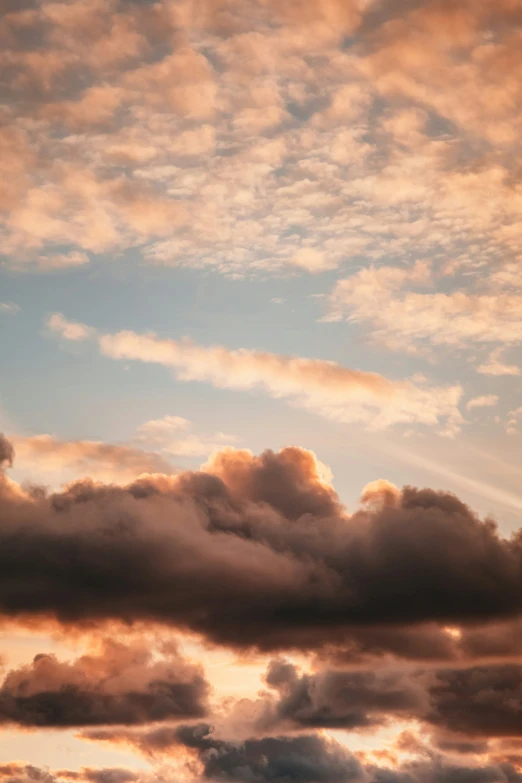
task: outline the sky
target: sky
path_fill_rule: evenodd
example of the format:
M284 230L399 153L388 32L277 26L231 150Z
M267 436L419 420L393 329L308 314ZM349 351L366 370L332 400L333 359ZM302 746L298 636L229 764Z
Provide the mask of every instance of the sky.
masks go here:
M0 0L0 504L0 783L521 783L522 779L522 397L522 200L520 139L522 131L522 5L512 0Z

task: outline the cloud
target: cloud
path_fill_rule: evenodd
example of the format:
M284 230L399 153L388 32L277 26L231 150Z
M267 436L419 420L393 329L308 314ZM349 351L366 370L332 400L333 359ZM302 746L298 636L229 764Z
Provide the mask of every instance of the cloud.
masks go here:
M438 672L430 691L432 707L429 718L434 723L458 734L479 737L520 736L520 703L522 688L522 669L518 664L503 665L452 670L445 670Z
M495 349L483 363L476 368L478 373L494 376L517 376L522 373L521 368L517 365L504 363L501 358L503 353L503 348Z
M135 772L128 769L118 768L94 768L82 767L79 772L68 770L57 770L55 774L59 778L65 778L66 780L83 781L87 781L90 783L128 783L131 781L136 780L138 776Z
M169 720L183 720L203 717L208 709L207 701L209 686L200 669L184 660L172 646L166 650L162 659L155 661L146 641L127 646L116 641L106 640L98 652L85 655L71 662L60 662L55 656L42 654L36 656L31 664L9 671L0 687L0 723L34 727L60 727L119 724L130 725Z
M386 670L380 672L358 671L324 671L313 674L300 674L294 665L285 660L271 661L265 679L267 685L278 693L278 701L268 700L261 702L263 708L256 722L258 730L265 732L296 728L307 729L342 729L368 728L402 716L419 716L424 712L428 701L425 694L415 679L400 671Z
M36 471L38 477L56 473L71 477L88 475L93 479L122 483L130 481L142 474L174 475L178 469L170 460L171 456L182 457L205 457L237 442L236 436L218 432L207 435L194 432L192 423L183 417L167 415L161 419L149 420L139 427L135 436L127 443L118 444L89 440L63 440L48 434L29 436L14 434L9 435L9 447L15 450L17 457L17 466L26 472ZM73 328L72 334L78 334Z
M72 268L88 264L90 260L87 254L79 251L71 251L68 253L43 255L39 256L36 262L38 267L44 270L59 270L68 268Z
M54 268L74 266L88 253L123 252L135 247L146 262L208 267L233 276L335 268L393 258L411 265L420 257L466 269L476 278L503 259L516 263L522 249L519 176L513 165L521 129L521 87L515 76L519 62L520 17L513 2L451 4L433 0L387 5L367 1L325 0L260 3L205 0L199 4L197 18L183 5L168 2L60 3L45 0L40 4L8 6L2 18L0 69L6 92L2 117L0 180L1 232L6 264L15 269L39 270L38 258Z
M288 780L303 783L318 781L325 783L336 783L340 781L358 781L364 779L364 773L360 764L354 756L342 750L337 743L313 736L290 738L268 738L257 740L248 740L241 744L229 744L213 738L210 732L210 727L199 726L195 728L181 726L178 732L179 743L197 751L203 767L202 777L208 779L218 779L226 781L243 781L246 775L251 781L277 781Z
M380 479L369 483L364 488L360 498L362 504L382 506L396 506L400 501L401 494L399 489L391 483L385 480Z
M198 759L200 770L198 778L203 780L242 781L246 779L260 783L264 781L288 781L337 783L368 780L363 767L357 758L336 742L317 735L294 737L265 737L258 739L249 739L242 742L227 742L215 736L211 725L201 724L183 725L178 728L131 734L107 731L94 732L85 735L93 739L104 740L123 739L135 744L144 753L171 752L177 748L184 748Z
M160 419L150 420L139 427L137 438L142 441L154 444L166 454L189 457L197 457L206 456L222 449L227 445L233 445L238 439L234 436L219 432L208 435L199 435L190 431L191 423L182 417L168 415Z
M312 453L294 447L254 457L250 452L229 450L215 456L203 471L172 476L145 476L126 486L95 484L87 479L73 483L60 492L47 494L42 490L13 491L10 484L1 484L3 521L0 531L0 615L14 618L55 616L63 625L105 620L150 621L193 631L214 642L232 647L271 650L289 648L314 649L349 644L353 632L372 633L433 623L444 627L514 620L522 615L521 561L517 535L504 540L491 520L483 521L454 495L405 487L395 504L364 508L350 516L323 477Z
M187 340L179 341L158 338L155 334L140 335L131 331L124 331L114 334L97 334L97 340L101 353L114 359L127 359L162 364L176 370L177 376L181 381L198 381L210 383L216 387L237 390L263 390L276 399L281 398L313 412L341 422L361 422L371 429L378 430L397 424L413 423L421 425L440 427L450 432L457 432L462 422L462 415L457 407L463 390L458 385L432 388L406 381L392 381L379 374L346 368L335 362L282 355L245 349L231 350L221 346L201 346ZM61 314L54 314L49 321L50 328L65 339L86 339L96 334L91 327L67 321Z
M82 767L79 771L75 771L63 769L52 772L50 770L19 762L0 764L0 779L5 783L57 783L63 779L79 781L83 783L129 783L139 777L137 773L128 769L118 768L98 768Z
M424 745L411 734L402 738L402 746L410 751L410 757L401 763L393 753L380 752L380 757L396 763L387 767L376 765L363 753L353 754L343 745L323 735L309 734L291 737L279 736L267 736L239 741L225 741L207 723L181 727L171 731L161 730L136 734L106 731L92 732L88 735L91 739L128 741L146 755L169 754L182 747L195 758L199 766L197 779L233 781L284 781L347 783L354 781L369 783L429 783L434 780L443 783L456 783L461 780L470 783L518 783L520 776L515 766L506 762L492 763L482 758L467 765Z
M235 707L238 716L226 715L224 726L236 728L237 721L248 732L262 736L269 732L289 733L314 729L375 730L381 725L393 726L399 720L416 722L424 733L433 732L446 749L461 742L474 742L506 737L520 737L520 695L522 679L522 668L519 663L499 663L468 667L463 660L456 669L448 665L444 668L396 665L392 662L383 663L376 669L349 668L344 670L323 668L304 674L286 659L271 661L264 679L270 690L261 693L256 701L242 700Z
M40 472L72 472L76 474L87 474L94 478L109 480L128 481L143 473L153 473L172 474L177 470L166 458L154 451L149 451L127 445L116 445L99 441L81 440L65 441L46 434L29 437L14 435L10 437L20 463L24 468L36 469Z
M11 302L0 302L0 313L3 313L11 315L15 315L20 311L20 307L16 304Z
M476 408L485 407L493 407L498 404L499 400L498 395L485 395L470 399L465 407L469 410Z
M518 408L510 411L508 415L509 416L506 429L507 434L512 435L516 434L518 431L518 423L519 419L522 415L522 406Z
M443 347L456 349L476 345L498 343L505 345L518 343L522 336L522 290L518 284L512 289L506 290L493 279L481 279L479 290L458 289L449 293L414 290L423 287L433 288L435 282L428 265L418 263L412 269L387 266L364 269L337 283L330 299L330 319L346 318L349 322L358 323L369 329L375 340L394 350L425 352L432 348ZM498 367L495 362L491 373L491 365L484 365L490 374L498 374Z
M321 251L314 248L306 248L306 247L299 250L290 262L296 266L300 267L312 273L318 273L335 267L335 262L333 263L327 259Z
M54 313L49 318L47 322L47 328L52 332L67 340L78 341L82 341L91 337L94 332L91 328L83 324L76 322L72 322L68 320L60 313Z

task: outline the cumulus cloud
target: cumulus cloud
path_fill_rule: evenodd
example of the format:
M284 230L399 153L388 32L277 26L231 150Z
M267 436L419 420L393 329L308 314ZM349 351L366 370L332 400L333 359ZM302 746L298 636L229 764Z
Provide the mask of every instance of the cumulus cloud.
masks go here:
M419 716L424 712L428 700L421 686L405 672L386 670L379 672L326 670L318 673L300 674L295 666L284 660L271 661L265 680L267 685L278 693L277 701L266 699L258 704L259 716L256 722L258 730L270 731L297 728L342 729L368 728L402 716Z
M31 664L9 671L0 686L0 723L33 727L60 727L119 724L130 725L169 720L183 720L203 717L208 709L207 700L209 688L201 669L185 660L171 645L159 660L155 660L146 642L127 645L114 641L105 640L100 650L69 662L61 662L54 655L38 654Z
M89 258L86 253L78 251L71 251L68 253L58 253L39 256L36 261L37 266L43 270L48 270L48 271L72 268L85 265L89 263Z
M14 448L11 441L6 438L1 432L0 434L0 469L4 468L7 466L12 466L14 457Z
M242 700L235 707L236 715L226 716L225 728L240 726L253 735L263 736L267 733L289 733L314 729L338 729L367 732L383 725L391 726L398 721L415 722L437 739L439 746L450 750L451 743L478 742L520 736L520 694L522 678L522 668L519 663L500 663L465 666L465 658L458 667L446 664L445 668L429 667L398 665L392 661L373 669L354 667L346 669L324 668L324 663L314 672L302 672L288 660L281 659L270 662L265 678L269 691L262 692L255 701Z
M147 620L194 631L216 642L236 647L319 649L323 645L348 643L353 629L405 627L431 622L446 627L519 618L522 613L518 535L504 540L491 520L482 521L454 495L405 487L397 503L358 510L350 517L332 488L323 479L313 454L294 447L255 457L248 452L228 450L214 458L202 472L142 477L127 486L95 484L88 480L76 482L57 493L13 491L6 484L0 487L3 496L0 556L0 613L7 617L55 617L65 624L96 620Z
M430 689L431 701L431 710L429 718L434 723L458 734L479 737L519 736L520 732L522 677L522 668L515 664L476 667L468 669L445 670L438 672Z
M346 368L336 362L289 356L245 349L232 350L221 346L202 346L186 340L180 341L160 338L154 334L140 334L130 331L123 331L115 334L97 334L96 337L101 353L114 359L126 359L162 364L175 370L178 378L183 381L200 381L210 383L216 387L238 390L263 390L276 399L282 398L320 415L342 422L361 422L371 429L378 430L397 424L410 423L438 427L451 433L458 432L462 422L462 416L458 408L462 390L459 385L431 388L408 381L393 381L379 374ZM49 320L49 327L66 339L75 340L94 337L96 333L91 327L67 321L63 316L54 314Z
M241 781L246 779L254 781L299 781L303 783L319 781L335 783L345 781L364 781L368 779L359 760L336 742L314 734L297 737L268 737L248 739L243 742L227 742L215 735L210 724L181 725L177 728L130 734L113 731L103 731L88 733L89 737L100 740L122 740L136 745L144 754L171 753L178 748L185 748L199 763L199 778L229 781Z
M169 731L161 730L136 734L101 731L89 734L92 739L130 742L146 755L162 754L168 756L183 747L196 760L198 779L233 781L251 780L260 783L264 781L310 781L318 781L376 783L383 780L392 783L429 783L435 781L454 783L464 780L470 783L518 783L520 776L516 767L507 762L491 763L484 759L466 764L461 761L426 748L413 736L403 736L402 747L417 751L413 758L399 762L394 754L380 754L394 766L385 767L373 762L363 753L352 753L343 745L323 735L309 734L291 737L279 736L267 736L239 741L225 741L209 724L198 724Z

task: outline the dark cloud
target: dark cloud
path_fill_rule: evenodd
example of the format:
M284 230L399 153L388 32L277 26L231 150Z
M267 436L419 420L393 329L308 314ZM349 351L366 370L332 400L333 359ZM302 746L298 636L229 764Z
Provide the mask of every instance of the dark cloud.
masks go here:
M406 487L394 506L369 507L349 516L330 487L320 480L313 454L294 447L253 457L246 452L225 451L204 472L142 478L125 487L80 481L53 495L14 492L11 485L1 485L0 538L0 613L10 617L52 615L65 623L108 619L153 621L198 631L217 643L269 650L294 647L309 649L349 641L354 630L405 628L417 625L475 623L519 616L522 610L522 550L519 533L509 540L501 538L493 521L482 521L454 495Z
M416 758L391 768L368 763L363 753L360 758L334 740L315 734L295 736L268 736L240 741L227 741L220 738L207 723L181 726L169 730L147 731L137 733L106 731L88 733L91 739L129 742L147 757L178 757L180 748L184 748L200 766L197 770L189 761L189 768L196 779L245 783L293 783L349 783L354 780L363 783L520 783L522 777L512 765L504 762L496 763L458 764L452 758L429 749L427 753L418 753L419 748L415 747Z
M423 667L389 662L371 670L354 668L348 670L326 669L305 673L288 661L278 660L270 663L264 679L269 690L260 691L256 699L242 699L236 702L230 712L219 716L221 730L234 737L261 736L276 732L288 734L316 729L370 730L399 721L413 721L430 739L431 747L448 753L482 755L488 753L490 743L507 738L520 740L522 736L522 666L518 664L498 664L456 668ZM425 752L426 748L416 737L406 734L400 738L400 749L416 754ZM158 749L172 743L172 737L163 734L148 739L149 744L155 741ZM514 751L519 755L518 745Z
M0 780L4 783L57 783L63 779L78 781L82 783L128 783L138 778L137 774L128 769L116 768L93 768L83 767L80 771L60 770L52 772L47 769L36 767L32 765L15 762L7 764L0 765Z
M426 709L427 699L422 687L404 673L389 671L325 671L314 674L299 674L295 666L285 661L275 661L270 664L266 677L267 685L278 692L279 697L276 703L268 702L258 724L266 728L272 725L308 728L342 728L351 729L384 722L389 717L417 715Z
M317 736L283 737L271 737L247 740L241 743L226 742L214 737L209 726L201 724L196 726L182 726L177 729L176 738L179 744L195 751L202 766L202 777L222 781L250 781L254 783L293 781L297 783L340 783L344 781L364 780L363 768L358 760L336 743Z
M65 778L69 780L80 781L85 781L89 783L129 783L137 778L136 773L130 770L121 768L84 768L78 772L66 770L60 770L55 773L57 778Z
M27 765L14 762L15 763L4 764L0 765L0 780L4 783L56 783L54 776L47 770L36 767L32 765Z
M429 720L445 729L465 735L488 737L505 736L520 736L522 729L522 667L515 664L492 666L479 666L467 669L438 671L434 684L430 688L431 709Z
M145 644L127 646L113 642L106 642L102 650L94 655L85 655L72 662L61 662L51 655L38 655L31 664L8 672L0 688L0 722L39 727L56 727L118 724L129 725L160 721L203 717L206 713L209 687L199 667L190 664L172 649L164 658L155 661ZM113 780L93 779L93 783L121 783Z
M300 674L295 666L285 661L273 661L265 678L268 686L277 693L277 700L265 695L256 702L259 717L253 721L259 731L322 728L363 728L395 719L414 719L434 728L433 741L436 747L448 752L477 753L486 751L485 741L499 737L520 737L522 733L522 666L513 663L456 668L432 669L407 668L396 669L383 667L373 671L355 670L344 671L324 670L309 674Z
M465 635L465 630L457 638L442 627L432 622L410 626L363 626L351 628L349 638L344 641L342 647L330 647L326 654L331 662L338 666L367 664L373 660L379 661L391 655L407 660L428 662L456 660L463 656L462 641ZM323 665L325 652L322 651L317 665Z
M14 449L11 443L6 438L1 432L0 434L0 468L7 466L12 466L13 461L14 457Z

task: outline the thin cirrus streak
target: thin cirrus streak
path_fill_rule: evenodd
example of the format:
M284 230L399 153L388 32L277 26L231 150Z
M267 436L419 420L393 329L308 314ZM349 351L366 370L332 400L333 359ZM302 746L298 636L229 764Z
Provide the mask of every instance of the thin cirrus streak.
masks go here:
M208 382L219 388L246 390L261 388L275 398L287 399L304 408L341 422L361 422L376 430L399 423L412 423L440 427L444 433L452 434L460 429L463 419L458 407L462 389L459 385L433 388L419 386L410 381L392 381L379 374L349 369L330 361L283 356L271 353L244 349L232 350L219 346L201 346L187 340L179 341L160 338L153 334L140 335L131 331L123 331L113 335L97 333L92 327L69 321L61 314L52 314L47 323L49 330L66 340L81 341L93 337L97 342L101 353L114 359L128 359L161 364L175 369L179 380Z

